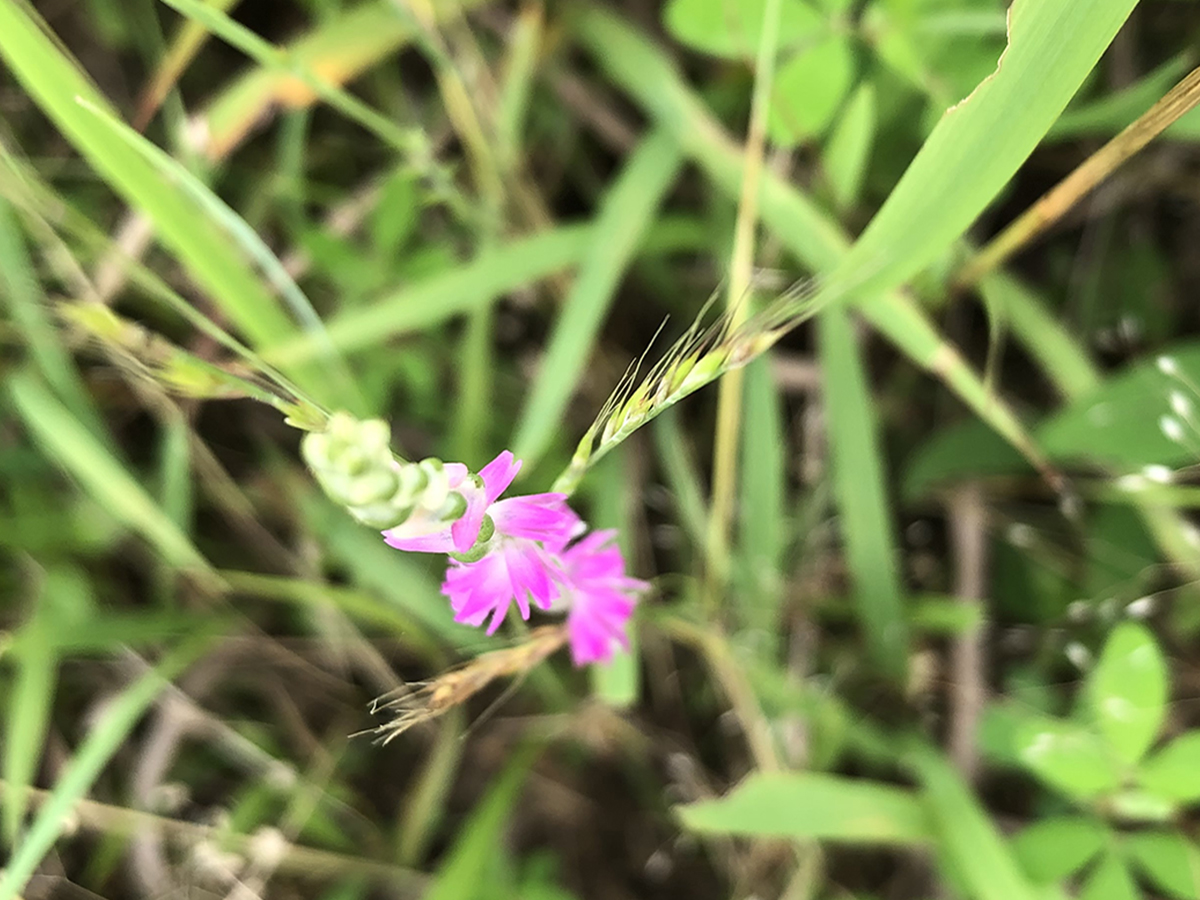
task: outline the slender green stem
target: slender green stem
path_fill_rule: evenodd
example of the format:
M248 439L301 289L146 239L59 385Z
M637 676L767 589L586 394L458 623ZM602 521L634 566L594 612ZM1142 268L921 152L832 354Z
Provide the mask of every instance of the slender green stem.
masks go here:
M780 0L767 0L756 62L756 75L745 152L745 165L739 202L726 303L731 329L736 329L747 317L751 297L759 196L765 144L766 122L774 76L774 64L778 41ZM734 513L743 386L743 373L736 369L726 374L719 387L713 470L713 490L708 525L704 596L709 609L714 605L729 577L730 534Z

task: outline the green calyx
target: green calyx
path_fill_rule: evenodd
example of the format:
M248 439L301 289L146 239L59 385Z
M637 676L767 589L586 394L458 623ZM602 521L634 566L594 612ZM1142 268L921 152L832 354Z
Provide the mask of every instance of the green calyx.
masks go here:
M307 434L301 444L302 455L325 493L362 523L381 530L397 527L415 516L445 522L456 520L466 509L466 500L460 493L451 490L442 460L428 459L416 463L399 460L390 450L390 427L382 420L358 420L343 411L330 416L325 430Z

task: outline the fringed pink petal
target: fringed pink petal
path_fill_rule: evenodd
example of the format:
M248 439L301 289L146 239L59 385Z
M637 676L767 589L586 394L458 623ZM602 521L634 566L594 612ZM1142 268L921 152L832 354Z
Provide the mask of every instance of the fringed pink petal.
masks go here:
M490 505L503 493L515 478L521 467L521 461L515 459L510 451L505 450L483 468L479 474L483 481L486 504Z
M612 531L599 531L586 536L562 552L560 556L564 589L571 599L567 625L572 656L576 665L610 661L617 648L628 649L627 625L636 605L636 594L645 588L646 584L625 574L624 560L614 541L616 533Z
M566 495L555 493L544 493L506 499L493 504L489 512L496 524L497 532L505 536L540 541L559 546L565 545L573 535L580 522L579 517L566 505Z

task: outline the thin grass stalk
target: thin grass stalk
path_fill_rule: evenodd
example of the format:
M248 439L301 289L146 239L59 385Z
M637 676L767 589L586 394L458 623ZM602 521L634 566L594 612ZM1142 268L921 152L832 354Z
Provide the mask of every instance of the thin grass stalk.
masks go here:
M67 300L59 305L58 312L65 322L96 342L121 367L140 377L147 378L174 395L197 399L232 399L246 397L271 405L288 417L289 423L304 430L321 430L329 415L318 406L251 370L237 371L233 365L212 363L182 349L161 336L117 314L102 304Z
M344 405L356 407L361 413L364 402L347 368L330 341L323 322L310 302L261 237L226 203L175 159L123 123L90 102L80 99L79 105L94 116L120 140L181 187L209 218L227 233L252 260L286 303L304 331L315 340L322 353L322 361L337 386L337 393Z
M197 21L185 19L177 30L170 47L142 92L134 119L134 127L141 131L147 126L186 69L209 38L210 31ZM209 5L225 14L238 0L209 0Z
M776 233L791 254L815 271L832 273L816 299L804 291L803 304L811 310L822 303L852 300L864 316L914 361L937 376L987 423L1015 447L1054 484L1059 480L1011 407L991 393L953 345L945 341L921 309L896 289L882 296L872 292L855 294L857 290L870 285L898 264L893 255L885 252L865 265L854 267L840 265L851 244L837 223L794 187L767 171L763 178L760 200L763 223ZM663 124L717 186L732 194L740 189L743 162L739 150L684 81L677 69L644 37L622 19L598 7L589 7L576 21L575 36L619 88L628 93L653 118ZM777 303L772 335L757 343L764 350L786 330L789 315L799 322L799 310ZM585 441L598 439L598 432L585 436ZM580 457L578 453L572 467L578 468Z
M203 3L198 0L160 0L165 4L187 18L197 21L212 33L244 53L265 68L281 72L295 78L305 87L344 115L403 153L410 153L413 148L413 134L399 127L387 117L320 75L293 54L266 41L213 5Z
M758 201L764 157L766 121L773 81L779 29L780 0L766 0L763 16L763 25L757 53L751 111L744 154L745 165L736 223L726 304L731 329L736 329L745 322L751 302L755 237L758 220ZM702 595L707 608L712 609L730 577L730 542L736 487L743 384L742 371L735 369L727 374L719 386L713 469L713 488L706 541L706 568Z
M1046 193L970 259L953 279L955 285L961 288L973 285L1058 221L1090 192L1173 123L1200 103L1200 66L1189 73L1146 112L1088 158L1066 177Z

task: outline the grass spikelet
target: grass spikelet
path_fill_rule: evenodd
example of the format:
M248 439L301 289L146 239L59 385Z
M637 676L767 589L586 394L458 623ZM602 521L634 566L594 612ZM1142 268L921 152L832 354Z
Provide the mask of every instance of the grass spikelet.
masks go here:
M287 416L289 423L303 430L323 429L328 416L319 406L283 384L280 377L262 377L240 362L217 363L206 360L184 350L165 338L121 316L99 302L62 302L58 308L60 317L96 344L113 363L133 377L150 380L171 394L197 399L230 399L248 397L273 406Z
M724 374L745 365L766 351L788 332L815 314L822 305L848 293L851 285L833 291L823 279L802 279L736 328L734 324L740 316L736 307L719 315L709 326L704 325L718 293L714 292L688 328L639 383L637 377L641 360L631 365L576 448L572 460L554 484L553 490L571 494L590 466L659 414Z
M431 681L422 683L413 691L405 690L400 696L379 698L372 704L371 712L394 711L393 719L366 733L374 734L379 742L385 745L413 727L437 718L468 700L497 679L509 676L523 676L566 644L567 636L565 625L536 627L530 634L528 640L514 647L484 653L459 668L449 670Z

